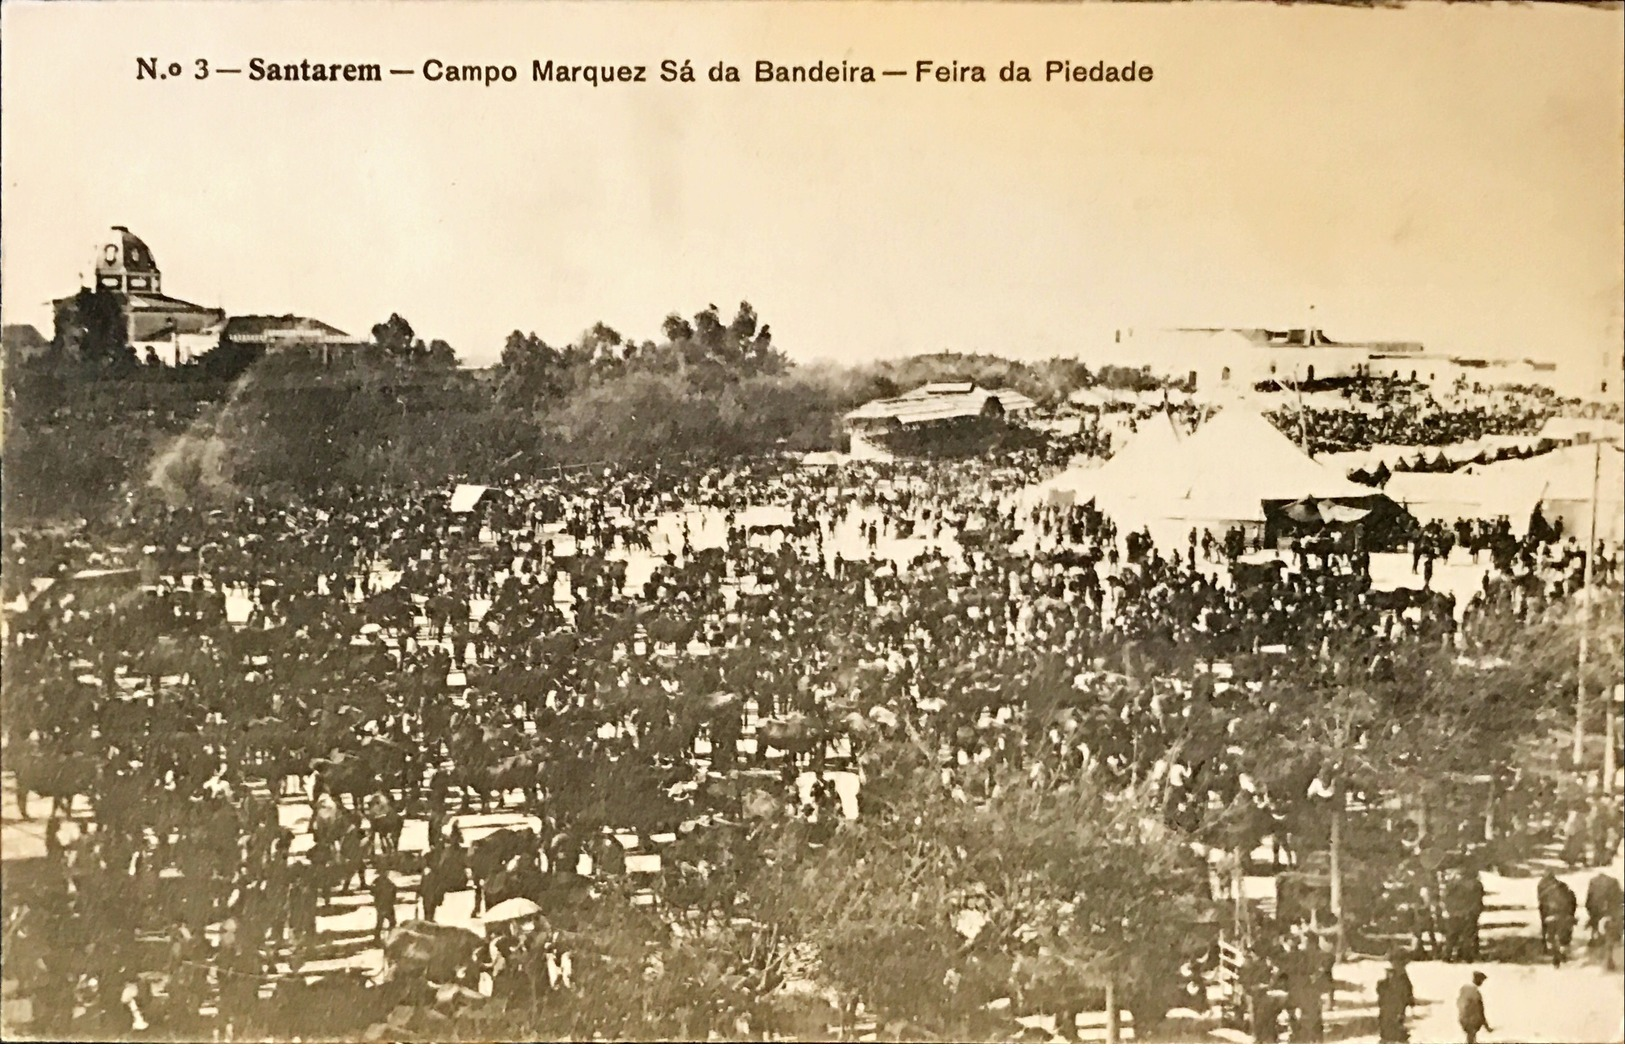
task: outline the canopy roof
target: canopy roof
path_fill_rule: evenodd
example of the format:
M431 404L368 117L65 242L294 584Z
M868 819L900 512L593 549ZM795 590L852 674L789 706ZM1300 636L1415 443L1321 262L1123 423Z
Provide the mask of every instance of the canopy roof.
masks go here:
M1258 413L1237 407L1225 410L1187 437L1181 434L1166 414L1146 422L1121 452L1096 469L1071 469L1041 486L1047 498L1063 497L1069 491L1078 502L1093 498L1106 513L1135 524L1154 519L1217 521L1263 521L1264 504L1304 500L1369 499L1379 494L1375 489L1349 481L1336 470L1314 460Z
M1195 519L1263 520L1262 503L1303 500L1364 499L1379 494L1375 489L1350 481L1339 472L1311 458L1265 418L1255 412L1233 409L1224 411L1196 431L1187 444L1189 486L1184 497L1188 517Z
M1516 532L1522 533L1536 505L1543 505L1546 517L1565 516L1571 534L1583 534L1588 527L1595 482L1599 535L1605 537L1625 534L1625 455L1611 444L1589 444L1562 448L1529 458L1468 466L1452 473L1394 474L1387 487L1388 493L1422 519L1457 520L1506 516Z
M451 494L449 508L450 512L457 513L465 513L470 512L490 489L486 486L467 484L458 484Z
M1611 444L1599 443L1566 447L1529 458L1468 467L1466 471L1479 479L1485 492L1493 492L1518 510L1531 511L1538 502L1550 507L1559 503L1590 505L1595 489L1599 516L1617 515L1625 498L1625 454Z
M978 416L984 412L990 401L996 401L1004 413L1014 414L1030 411L1037 405L1032 399L1012 389L982 389L968 382L926 384L898 397L881 399L869 402L847 413L844 417L847 422L895 420L902 425Z

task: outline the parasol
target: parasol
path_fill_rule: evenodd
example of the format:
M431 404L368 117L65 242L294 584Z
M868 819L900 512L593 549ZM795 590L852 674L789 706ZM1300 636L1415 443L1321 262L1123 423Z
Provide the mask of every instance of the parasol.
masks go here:
M1330 500L1304 499L1287 505L1284 510L1288 517L1298 523L1343 523L1361 520L1369 514L1369 510L1360 508L1340 505Z
M482 920L488 924L506 923L534 916L540 912L541 906L529 898L517 897L505 900L491 907L482 914Z

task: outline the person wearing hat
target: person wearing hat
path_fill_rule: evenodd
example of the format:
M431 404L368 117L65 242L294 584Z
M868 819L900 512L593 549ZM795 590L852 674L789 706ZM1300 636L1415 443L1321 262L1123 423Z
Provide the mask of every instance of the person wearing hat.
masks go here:
M1471 976L1471 981L1462 987L1458 995L1458 1021L1464 1035L1465 1043L1476 1044L1479 1031L1493 1032L1486 1019L1484 1003L1480 988L1487 976L1481 971L1474 971Z
M1389 1044L1410 1043L1407 1022L1408 1010L1414 1003L1414 991L1406 969L1407 958L1402 950L1395 950L1390 956L1388 969L1376 985L1378 1009L1378 1039L1380 1043Z

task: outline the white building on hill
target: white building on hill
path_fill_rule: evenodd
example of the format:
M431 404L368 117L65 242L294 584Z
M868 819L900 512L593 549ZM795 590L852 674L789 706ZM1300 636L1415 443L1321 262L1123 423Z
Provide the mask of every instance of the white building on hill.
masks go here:
M1429 381L1437 372L1418 342L1339 342L1317 329L1209 328L1172 328L1136 333L1133 329L1116 331L1113 342L1088 361L1131 367L1144 367L1161 376L1193 385L1198 392L1209 393L1228 388L1247 389L1266 381L1293 383L1362 375L1380 375Z

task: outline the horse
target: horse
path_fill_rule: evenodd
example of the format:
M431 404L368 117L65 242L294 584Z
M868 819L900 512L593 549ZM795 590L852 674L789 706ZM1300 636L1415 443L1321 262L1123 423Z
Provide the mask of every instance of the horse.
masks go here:
M469 792L478 798L482 814L491 811L491 794L500 794L503 788L501 781L513 777L513 766L504 764L504 758L513 741L514 733L505 728L464 723L455 730L447 748L451 761L445 780L446 785L458 787L462 793L460 808L466 812L469 807Z
M19 814L24 819L29 818L28 797L30 793L52 798L52 815L65 815L71 812L74 800L79 796L90 796L98 775L98 763L88 755L77 753L49 753L35 740L24 740L5 762L13 769L16 779L16 796Z
M424 858L419 890L419 894L424 920L433 921L439 906L449 892L464 889L468 884L469 879L465 852L461 848L449 846L433 850Z
M364 802L364 811L368 827L367 842L374 854L385 855L398 851L405 818L396 810L393 799L387 792L379 791L367 796Z
M480 903L481 912L510 899L523 898L540 903L547 886L547 878L540 866L539 856L527 853L510 860L507 864L486 879L482 888Z
M406 787L408 756L404 748L394 741L375 736L362 739L358 747L335 750L331 756L315 758L309 763L315 779L312 784L312 798L326 792L337 797L347 795L357 802L370 793Z
M470 844L467 850L467 870L475 889L474 912L479 913L485 910L486 883L507 867L511 860L522 856L539 854L540 840L535 830L525 827L500 829Z
M246 725L242 744L246 754L245 763L265 779L268 788L274 797L281 797L290 779L296 780L299 792L303 792L305 777L311 773L311 766L305 746L300 743L301 736L278 717L268 716L252 720Z
M797 710L780 716L762 721L757 730L757 736L764 749L770 747L780 751L784 757L784 773L786 780L792 779L801 757L812 756L815 767L821 766L824 749L830 738L830 732L822 720Z
M324 874L321 880L324 900L330 900L336 889L348 891L352 880L359 880L360 889L366 890L368 886L366 874L366 838L359 819L353 812L330 802L320 806L310 820L313 843L311 857L313 865L320 867Z
M1547 872L1537 885L1537 895L1541 926L1543 951L1550 955L1554 967L1560 966L1571 943L1578 905L1576 894L1554 875Z
M539 810L541 802L541 788L542 758L536 750L514 754L501 759L486 767L484 780L487 786L501 798L513 790L521 791L532 808Z
M385 968L384 981L402 977L419 978L432 983L457 983L467 986L477 985L482 966L480 957L485 943L478 934L463 928L439 925L426 921L409 920L386 933L383 945Z
M1589 939L1594 942L1601 938L1605 941L1610 937L1619 935L1621 917L1625 915L1625 893L1619 880L1610 875L1600 873L1592 877L1588 885L1585 901Z

